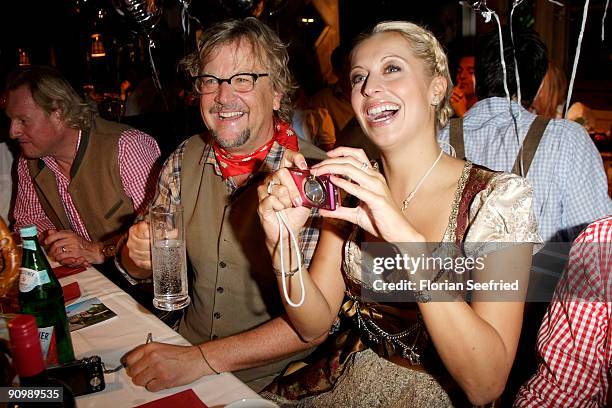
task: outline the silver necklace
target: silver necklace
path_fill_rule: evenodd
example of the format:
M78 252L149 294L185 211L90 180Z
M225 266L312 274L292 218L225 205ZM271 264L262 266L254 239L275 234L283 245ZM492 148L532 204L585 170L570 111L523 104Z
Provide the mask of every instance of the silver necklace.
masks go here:
M428 170L424 175L419 181L413 191L409 193L407 197L402 202L401 210L403 213L413 198L424 182L433 170L441 158L443 154L443 150L441 148L439 155Z

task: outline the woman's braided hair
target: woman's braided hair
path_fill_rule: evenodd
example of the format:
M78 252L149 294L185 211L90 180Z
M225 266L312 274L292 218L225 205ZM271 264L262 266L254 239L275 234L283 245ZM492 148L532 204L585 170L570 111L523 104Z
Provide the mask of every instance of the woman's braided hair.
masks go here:
M375 34L389 32L398 33L409 42L414 56L423 61L425 69L430 78L439 77L446 79L447 85L444 96L437 105L435 113L437 129L443 128L448 122L453 113L450 101L453 85L449 70L447 57L441 45L432 33L428 30L414 23L402 21L389 21L379 23L373 28L371 32L360 37L355 45L355 47L360 43Z

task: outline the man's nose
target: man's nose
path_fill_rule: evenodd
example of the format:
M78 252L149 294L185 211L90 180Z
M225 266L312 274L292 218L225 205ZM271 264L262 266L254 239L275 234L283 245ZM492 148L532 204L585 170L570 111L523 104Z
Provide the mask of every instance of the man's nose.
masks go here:
M12 120L10 125L9 134L10 138L14 139L18 137L22 132L21 124L20 126L17 122L18 121Z
M227 82L222 82L219 86L215 99L215 101L222 104L233 99L234 97L234 91L230 84Z

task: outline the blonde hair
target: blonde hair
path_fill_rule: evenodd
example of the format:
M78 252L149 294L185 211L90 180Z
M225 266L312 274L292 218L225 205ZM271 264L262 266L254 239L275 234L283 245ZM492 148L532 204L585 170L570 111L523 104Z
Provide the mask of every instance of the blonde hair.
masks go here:
M443 128L453 114L453 110L450 101L453 85L449 70L447 57L439 42L430 31L414 23L403 21L388 21L377 24L371 31L361 35L357 40L353 49L355 49L358 45L376 34L390 32L399 34L409 42L413 55L423 61L426 72L432 79L439 76L446 79L447 85L444 96L436 106L435 116L437 129Z
M282 95L279 110L275 113L281 120L290 123L292 118L292 110L291 97L297 88L289 67L289 58L286 45L280 39L276 33L264 23L253 17L242 19L229 20L215 24L206 29L202 35L197 51L183 59L182 64L192 76L199 75L203 65L207 62L213 52L222 46L236 42L246 41L251 47L254 55L269 71L273 89Z
M68 127L78 129L85 129L90 127L97 114L97 108L92 104L87 102L79 95L65 78L55 68L44 66L30 66L18 69L9 76L6 87L6 91L12 91L22 86L26 86L30 91L36 104L49 115L56 110L60 112L60 116Z
M549 60L548 69L541 83L540 88L535 98L531 107L537 114L547 117L552 118L557 118L557 108L565 102L567 89L567 81L563 72L552 60Z

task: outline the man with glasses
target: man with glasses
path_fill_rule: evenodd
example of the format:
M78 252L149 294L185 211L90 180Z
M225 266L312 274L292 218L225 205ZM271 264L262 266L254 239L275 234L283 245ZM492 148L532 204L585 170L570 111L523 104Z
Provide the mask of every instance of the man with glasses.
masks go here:
M256 211L258 206L257 187L267 174L282 166L298 164L305 168L305 158L324 154L301 140L299 150L296 135L288 124L291 117L289 98L294 88L285 46L273 31L253 17L215 24L204 32L197 52L183 62L193 77L196 92L200 94L200 112L210 134L194 136L179 146L166 162L160 177L157 194L152 205L183 206L187 252L191 266L190 289L192 300L181 320L177 331L195 346L185 347L156 343L139 346L126 356L127 372L135 383L153 391L190 383L202 376L230 370L258 392L291 360L304 356L314 344L302 341L283 316L283 306L277 290L277 282ZM130 274L125 276L134 281L152 276L148 224L143 221L133 226L117 260ZM318 238L315 217L300 234L301 250L308 266Z

